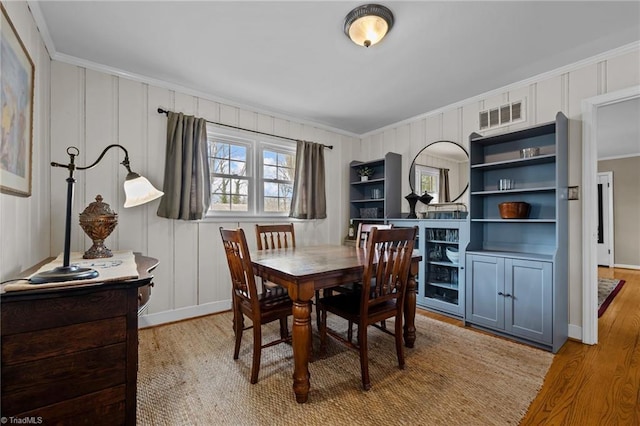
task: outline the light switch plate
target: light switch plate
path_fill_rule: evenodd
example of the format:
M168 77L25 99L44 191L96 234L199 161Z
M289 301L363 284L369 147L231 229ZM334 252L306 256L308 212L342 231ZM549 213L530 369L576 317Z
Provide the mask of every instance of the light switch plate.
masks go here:
M579 187L577 186L571 186L569 187L568 188L568 200L578 200L579 198Z

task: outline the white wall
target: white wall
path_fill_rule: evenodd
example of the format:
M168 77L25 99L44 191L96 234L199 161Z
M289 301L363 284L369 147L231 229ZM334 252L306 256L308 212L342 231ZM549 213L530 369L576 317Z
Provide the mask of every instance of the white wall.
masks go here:
M444 139L455 141L468 148L470 133L476 132L484 135L512 130L554 120L555 114L561 110L569 119L569 156L568 177L570 186L581 186L582 160L582 143L581 100L640 84L640 50L638 42L561 69L475 97L367 134L362 139L359 151L354 153L354 159L365 160L377 158L390 149L403 157L403 176L407 175L410 162L421 148L431 142ZM570 335L579 338L582 321L582 213L580 201L571 201L569 205L569 311ZM526 122L492 131L479 131L478 120L479 111L520 99L526 99ZM402 194L410 193L408 181L403 180ZM408 211L408 204L404 201L403 211Z
M18 273L49 256L50 236L50 213L49 202L50 198L49 177L49 100L50 78L50 59L31 14L25 2L2 2L19 36L30 55L35 67L32 162L32 185L30 197L21 197L0 193L0 279L4 280L16 277Z
M325 150L327 173L327 220L295 221L297 244L304 245L319 243L339 244L346 231L347 220L343 220L345 207L341 201L351 147L357 139L290 120L273 117L93 70L54 61L52 65L51 118L51 149L53 161L67 162L66 146L76 146L81 151L77 163L83 165L92 163L106 145L113 143L123 144L129 152L132 169L147 177L157 188L162 188L166 137L166 116L156 112L158 107L203 117L208 120L288 137L300 138L334 146L334 150ZM161 265L154 271L155 283L147 316L141 319L141 324L148 325L228 309L231 286L218 228L240 226L245 229L250 246L255 246L254 227L258 219L237 221L208 219L200 222L175 221L157 217L156 212L160 200L137 208L123 209L124 196L122 188L126 170L118 164L124 156L113 149L96 168L76 174L75 218L99 193L118 215L119 223L105 244L112 249L132 249L159 259ZM61 212L64 207L65 174L63 170L53 170L51 184L53 212ZM52 223L51 253L59 253L63 243L62 217L54 213ZM91 243L78 226L73 228L72 251L85 251Z

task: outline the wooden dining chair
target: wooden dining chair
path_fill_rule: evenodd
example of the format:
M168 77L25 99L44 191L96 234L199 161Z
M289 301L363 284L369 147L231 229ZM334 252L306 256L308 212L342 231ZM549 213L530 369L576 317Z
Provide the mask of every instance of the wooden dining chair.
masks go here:
M288 332L287 319L292 313L292 302L286 291L279 291L275 289L266 293L258 294L256 283L250 256L244 232L242 229L232 230L226 230L221 227L220 231L231 276L234 331L235 337L234 360L238 360L243 331L253 328L253 353L250 382L253 384L257 383L262 349L268 347L292 340ZM262 343L262 325L270 323L278 319L280 323L280 338L265 344ZM244 322L245 315L251 320L252 325L245 327Z
M387 333L395 336L396 351L399 368L403 370L405 365L402 335L404 301L417 227L382 230L375 229L370 234L367 244L367 262L363 271L362 288L359 292L337 294L321 298L317 304L321 314L320 333L320 349L325 351L327 334L331 336L347 346L359 351L361 368L362 387L365 391L371 388L368 364L368 327L373 326ZM355 344L350 337L346 338L341 334L327 327L327 312L329 312L357 324L358 340ZM395 318L395 328L393 332L376 324L388 318Z
M392 229L393 224L382 224L368 223L370 224L363 223L359 223L357 232L356 237L356 247L362 248L366 247L366 243L371 231L374 227L380 230L387 229Z
M263 250L287 248L295 248L296 244L295 239L295 232L293 223L287 224L279 224L261 225L257 224L255 229L256 233L257 246L258 250ZM278 287L277 285L262 279L262 291L266 292Z
M367 240L371 231L374 227L380 230L387 229L392 229L393 224L369 224L359 223L357 231L356 242L356 247L361 248L365 248ZM347 293L359 290L360 284L356 282L357 283L350 283L328 289L332 292L334 291L338 293Z

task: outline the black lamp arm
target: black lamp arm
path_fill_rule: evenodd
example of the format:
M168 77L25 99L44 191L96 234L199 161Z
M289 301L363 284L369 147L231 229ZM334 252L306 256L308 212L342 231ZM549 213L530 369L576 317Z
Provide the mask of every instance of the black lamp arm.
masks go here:
M122 145L116 144L111 144L106 147L95 161L91 164L87 166L76 166L74 161L76 156L79 155L79 148L72 146L67 148L67 153L70 158L69 164L63 164L55 162L51 162L51 166L56 167L60 167L67 168L70 172L70 176L72 176L74 170L85 170L90 169L96 166L103 158L110 149L116 147L120 148L124 151L125 155L124 160L120 163L126 168L129 173L132 173L130 166L128 152Z

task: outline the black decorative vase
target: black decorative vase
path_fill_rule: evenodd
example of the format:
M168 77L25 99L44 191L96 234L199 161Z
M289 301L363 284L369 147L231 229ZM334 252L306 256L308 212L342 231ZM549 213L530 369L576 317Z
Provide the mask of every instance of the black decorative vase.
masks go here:
M419 197L419 201L426 205L427 205L433 200L433 196L432 196L426 192L425 191L423 195Z
M420 198L420 196L419 196L413 192L412 193L406 196L405 197L405 198L408 202L410 207L410 211L408 216L406 217L409 219L413 219L417 218L417 217L415 209L417 203Z

